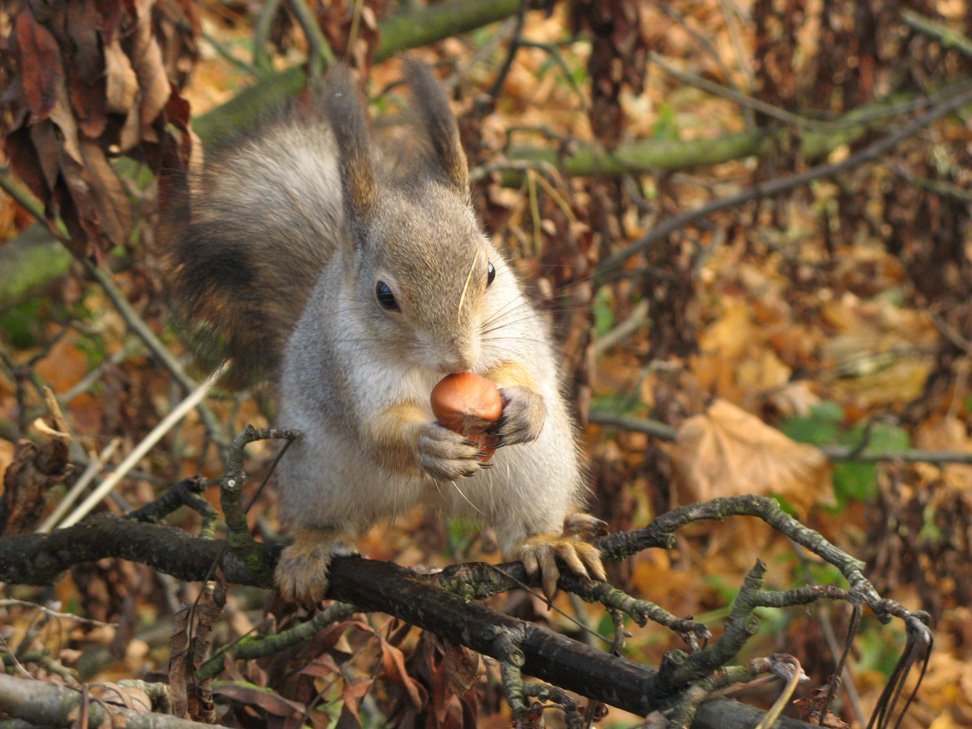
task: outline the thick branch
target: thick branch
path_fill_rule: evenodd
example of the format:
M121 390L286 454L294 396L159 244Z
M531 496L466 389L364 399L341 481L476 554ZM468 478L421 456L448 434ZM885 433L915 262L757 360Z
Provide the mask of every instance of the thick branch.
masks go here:
M534 624L521 621L454 594L436 588L427 579L394 564L358 558L338 558L331 564L329 597L354 604L362 610L383 612L499 660L509 660L511 644L524 672L611 705L645 716L664 700L657 688L655 669L598 650ZM224 572L230 582L255 586L258 582L225 547L224 541L196 538L170 527L135 522L103 513L77 525L45 535L17 535L0 540L0 581L11 583L48 584L71 565L111 556L144 563L184 580L205 580L213 560L221 557ZM739 726L755 726L762 712L739 705ZM277 548L261 545L271 563L279 556ZM791 727L808 726L796 721ZM696 726L719 726L697 722Z
M207 578L211 566L223 551L221 567L228 582L258 586L257 580L226 547L225 541L198 538L178 529L158 524L141 523L108 514L98 514L66 529L59 529L47 534L19 534L0 539L0 583L42 585L51 584L64 572L74 565L110 557L117 557L149 565L162 572L186 581L201 581ZM279 548L267 545L260 545L272 562L276 560Z
M440 4L413 8L379 21L380 43L375 53L375 62L386 60L404 51L472 30L515 14L520 6L519 0L454 0ZM301 67L293 67L284 71L270 75L238 94L232 99L215 109L193 120L193 129L205 144L232 130L240 128L253 121L267 109L281 105L298 93L306 85L306 75Z
M39 680L16 678L0 672L0 711L18 719L24 720L35 726L71 726L77 721L83 700L83 694L77 690ZM105 703L92 698L89 703L89 717L88 726L100 727L107 719L108 726L117 726L119 718L123 719L121 725L131 729L208 729L215 725L189 721L170 715L144 711L138 711L111 705L110 714L104 710Z

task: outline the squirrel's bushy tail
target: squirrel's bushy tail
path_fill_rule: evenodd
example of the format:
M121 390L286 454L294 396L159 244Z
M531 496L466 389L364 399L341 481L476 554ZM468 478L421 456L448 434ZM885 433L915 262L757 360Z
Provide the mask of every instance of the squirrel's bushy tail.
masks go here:
M248 132L207 151L205 164L199 172L171 171L167 174L167 202L159 228L163 277L180 332L187 337L198 356L209 365L229 357L233 360L229 385L242 386L278 374L288 340L343 227L340 191L333 151L333 137L322 115L305 105L276 115Z

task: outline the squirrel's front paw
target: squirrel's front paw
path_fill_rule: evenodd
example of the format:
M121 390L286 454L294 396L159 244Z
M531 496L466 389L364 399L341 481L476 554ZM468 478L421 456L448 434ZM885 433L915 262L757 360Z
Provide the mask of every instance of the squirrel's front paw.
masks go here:
M354 537L346 532L329 529L316 529L300 528L294 543L285 548L278 562L275 572L275 582L281 594L285 599L297 602L308 608L324 600L328 585L328 568L333 557L358 555Z
M514 386L501 388L502 413L498 422L489 432L498 438L497 447L512 444L529 442L537 439L541 433L546 416L546 407L542 397L532 389L521 386Z
M429 423L420 430L417 445L418 449L417 458L422 469L436 479L447 480L454 480L460 477L474 475L482 468L480 446L466 437L435 423Z

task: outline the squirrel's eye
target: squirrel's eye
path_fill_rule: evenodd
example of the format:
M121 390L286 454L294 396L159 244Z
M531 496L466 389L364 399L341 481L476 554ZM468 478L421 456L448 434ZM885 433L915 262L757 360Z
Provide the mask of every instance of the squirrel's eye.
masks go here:
M495 268L491 262L488 262L487 275L487 289L492 284L496 276L496 272Z
M386 310L393 311L400 311L399 306L389 286L384 281L378 281L376 287L376 297L380 306Z

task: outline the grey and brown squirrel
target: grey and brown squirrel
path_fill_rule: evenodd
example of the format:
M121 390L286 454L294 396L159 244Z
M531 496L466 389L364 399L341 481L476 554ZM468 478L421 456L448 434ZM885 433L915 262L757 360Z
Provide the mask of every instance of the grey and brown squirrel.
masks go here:
M296 534L277 565L276 583L284 596L310 605L324 598L331 557L356 554L356 541L370 526L420 506L482 522L494 531L506 559L521 559L531 574L540 573L547 597L556 592L558 555L577 574L605 579L598 550L584 540L599 522L581 511L586 491L574 424L561 391L557 361L545 322L524 295L512 270L478 225L471 205L467 166L456 123L440 85L421 63L404 61L417 124L410 144L385 141L370 133L365 108L349 69L335 66L311 101L269 118L249 132L208 151L203 168L185 180L184 192L165 214L161 230L171 287L186 316L207 320L238 372L272 371L280 386L279 426L302 432L279 466L280 511L285 530ZM480 446L436 423L430 411L429 392L446 374L466 371L481 374L499 386L503 408L490 444L501 446L488 465L479 457Z

